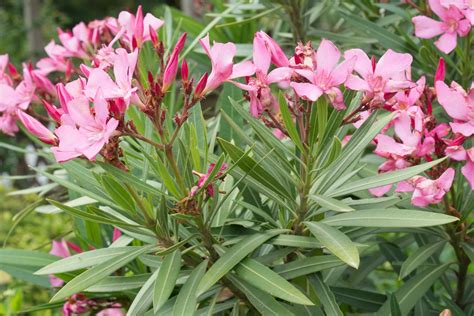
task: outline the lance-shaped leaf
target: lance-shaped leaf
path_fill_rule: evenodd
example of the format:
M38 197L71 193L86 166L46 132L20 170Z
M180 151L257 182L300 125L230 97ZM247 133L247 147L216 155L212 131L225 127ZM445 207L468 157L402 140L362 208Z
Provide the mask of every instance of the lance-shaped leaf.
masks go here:
M315 305L306 296L290 283L278 274L259 262L250 258L248 258L237 265L236 272L238 276L255 287L274 296L284 300L298 304L309 305Z
M337 303L334 295L328 285L324 283L324 281L321 276L319 273L312 275L309 278L310 283L316 292L317 295L322 304L327 315L342 316L343 314L339 307Z
M285 231L283 230L271 230L261 234L255 234L244 238L238 243L226 251L211 267L204 276L201 281L199 286L198 295L202 294L207 290L226 274L249 254L257 248L263 243L269 239Z
M332 253L346 263L354 268L358 268L360 261L359 254L357 249L355 245L345 234L338 230L332 227L319 222L305 222L305 224L311 232L322 244L325 247Z
M401 267L400 274L400 278L404 278L410 274L413 271L419 267L430 257L435 253L441 250L445 246L446 241L441 241L436 243L426 245L418 249L410 256L404 262Z
M208 262L209 261L205 260L194 269L190 275L186 282L181 289L177 297L175 305L173 309L173 316L185 316L192 315L195 313L197 301L197 289L202 278L206 270Z
M149 278L144 284L139 291L135 297L129 309L128 308L127 316L143 315L148 309L151 306L153 298L153 288L156 279L159 272L158 268ZM153 315L153 313L150 314Z
M329 226L372 227L421 227L441 225L453 222L459 220L458 218L443 214L431 212L402 209L371 209L367 210L360 210L353 212L341 214L326 218L322 222Z
M172 292L175 286L181 266L181 253L178 249L172 253L166 256L163 261L159 269L159 272L155 281L154 289L153 294L153 304L155 312L159 310L168 299Z
M105 293L125 291L140 288L144 285L146 281L150 278L151 274L139 274L141 275L125 276L111 276L107 277L96 284L86 289L85 291L90 292L96 292Z
M313 195L308 196L322 207L326 208L329 210L339 212L348 212L353 211L355 210L343 202L333 198L320 195L316 194L313 194Z
M331 255L320 256L310 257L298 260L293 261L285 264L275 266L273 270L279 274L286 279L293 279L297 277L328 269L343 265L345 263L335 256Z
M56 294L51 300L51 302L56 302L65 298L73 294L78 293L102 280L113 272L122 267L140 255L151 249L150 245L145 247L139 247L127 253L111 259L100 264L82 273L67 283Z

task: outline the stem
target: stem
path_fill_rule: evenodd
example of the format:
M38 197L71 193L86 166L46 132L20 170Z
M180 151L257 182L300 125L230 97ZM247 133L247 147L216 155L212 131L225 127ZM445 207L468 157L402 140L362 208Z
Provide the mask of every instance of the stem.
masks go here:
M184 180L182 177L177 165L175 158L174 158L172 146L168 144L165 148L165 153L168 160L170 164L177 181L178 184L181 190L184 194L186 196L188 195L188 191L185 184Z
M139 139L154 146L155 147L160 150L164 150L164 146L163 145L152 140L138 133L131 132L127 132L122 135L126 136L130 136L134 138Z

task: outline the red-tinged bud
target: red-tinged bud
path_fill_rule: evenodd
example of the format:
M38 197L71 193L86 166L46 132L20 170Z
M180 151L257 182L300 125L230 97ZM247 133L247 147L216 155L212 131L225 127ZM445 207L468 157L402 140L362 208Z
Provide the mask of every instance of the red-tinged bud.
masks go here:
M40 122L36 119L22 111L18 109L17 114L18 118L29 132L38 137L38 139L45 143L55 145L53 144L57 144L57 137L47 128Z
M427 110L427 114L431 116L432 114L432 103L430 99L431 98L427 98L426 100Z
M72 98L66 89L63 83L59 83L56 85L56 89L60 104L61 107L64 113L68 114L69 113L68 111L67 104Z
M206 86L208 77L208 73L205 73L201 78L197 84L195 90L194 95L196 98L200 98Z
M179 126L181 123L181 122L180 118L178 114L177 113L174 117L174 120L175 124Z
M152 87L154 82L153 73L152 75L151 71L148 71L147 74L147 78L150 85L150 87Z
M137 40L135 36L133 36L132 39L132 48L134 51L137 47L138 49L138 44Z
M375 72L376 66L376 57L373 55L371 59L372 67L373 72Z
M13 79L15 79L15 80L20 78L20 75L17 70L15 66L11 63L8 64L8 69L10 74Z
M162 93L166 92L173 82L176 76L177 71L178 67L178 54L172 54L172 55L165 68L164 75L163 73L163 78Z
M85 66L87 65L81 64L80 67L79 67L82 72L86 78L88 78L90 74L90 71L89 67Z
M445 60L441 57L439 60L439 61L436 72L434 77L434 81L435 83L438 81L444 81L446 69L445 64Z
M135 36L137 42L137 46L136 47L140 48L143 38L144 29L144 25L142 7L140 4L137 9L136 15L135 18L135 23L134 38Z
M188 66L186 60L187 59L183 59L181 66L181 77L183 81L184 82L188 82L189 76Z
M55 121L59 123L61 118L61 114L60 113L56 107L45 100L43 98L42 102L46 110L51 118Z
M188 33L183 33L178 40L173 51L173 54L179 54L183 48L186 40L187 34Z
M149 32L151 40L153 44L154 48L157 48L159 44L158 39L157 33L155 29L150 25L149 28Z

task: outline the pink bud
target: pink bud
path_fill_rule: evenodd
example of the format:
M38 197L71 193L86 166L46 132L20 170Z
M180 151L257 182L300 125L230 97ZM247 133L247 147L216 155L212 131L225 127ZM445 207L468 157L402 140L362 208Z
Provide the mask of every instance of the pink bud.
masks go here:
M149 27L149 31L150 37L154 47L158 47L159 41L158 43L158 38L157 33L151 24Z
M122 236L122 232L118 229L115 227L114 227L112 240L115 241L121 236Z
M373 72L375 72L376 66L376 57L373 55L371 59L372 67Z
M88 78L90 74L90 70L86 65L82 64L80 65L80 69L84 75L84 76Z
M188 67L187 63L185 59L183 59L181 66L181 76L183 81L186 82L187 82L189 78L189 74Z
M194 92L195 97L201 97L204 90L206 86L208 77L208 73L205 73L201 78L197 84L195 90L195 94Z
M439 61L436 72L434 77L434 81L435 83L438 81L444 81L446 69L445 66L445 60L441 57L439 60Z
M53 145L57 143L57 139L55 135L41 123L36 119L20 110L18 110L17 115L20 120L28 131L39 138L42 142Z
M11 63L9 63L8 66L9 71L12 78L15 79L19 78L20 76L15 66Z
M143 16L142 7L143 6L139 5L136 13L135 22L135 30L134 34L137 42L137 46L135 47L141 47L141 45L143 37L144 30L143 29L144 25Z
M42 100L42 102L44 106L50 117L54 120L59 123L61 118L61 115L56 107L45 100Z
M58 83L56 86L57 93L59 98L60 105L63 111L67 114L69 113L68 111L67 104L72 98L66 89L63 83Z
M166 66L163 77L163 81L162 92L166 92L171 85L175 78L177 72L178 64L178 54L175 54L171 56L171 58Z

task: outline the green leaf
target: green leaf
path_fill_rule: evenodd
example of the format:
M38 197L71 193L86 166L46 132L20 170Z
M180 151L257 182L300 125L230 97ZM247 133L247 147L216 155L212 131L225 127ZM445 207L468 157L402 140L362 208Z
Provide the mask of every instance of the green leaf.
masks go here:
M332 268L343 265L345 264L340 259L335 256L331 255L325 255L323 256L318 256L310 257L294 261L284 264L275 266L273 270L279 274L286 279L293 279L297 277Z
M328 196L334 197L339 196L345 195L363 190L382 186L390 184L399 182L410 178L426 170L430 169L441 162L447 158L442 158L437 160L408 168L391 172L380 174L370 177L366 177L362 179L347 183L339 188L327 192Z
M291 199L291 196L285 188L266 170L261 166L252 158L247 155L240 149L234 145L220 138L219 137L218 141L223 150L229 155L233 162L237 163L238 165L244 172L249 173L249 175L263 185L284 196Z
M399 304L402 315L407 315L410 311L431 287L445 272L447 270L451 263L440 265L434 268L430 268L418 273L401 286L395 293L396 298ZM386 316L391 315L390 304L390 300L387 300L380 310L376 313L378 315Z
M203 277L198 288L198 296L207 290L226 274L249 254L270 238L282 233L282 230L270 230L262 234L255 234L244 238L238 243L226 251L211 267Z
M278 97L281 115L285 126L290 137L298 148L299 148L299 150L303 152L304 148L297 130L290 112L289 109L287 102L282 92L280 92Z
M197 290L200 282L206 270L208 262L207 260L202 262L193 270L178 294L173 310L173 316L185 316L192 315L196 312L197 296Z
M337 303L334 295L328 285L324 283L322 277L318 274L313 274L309 278L310 283L316 292L317 295L322 304L327 315L342 316L343 314L339 307Z
M270 242L274 245L302 248L321 248L322 246L321 244L316 238L308 236L288 235L279 235L279 236L275 238Z
M18 265L30 267L42 267L47 265L60 259L59 257L45 253L37 251L26 250L12 249L0 249L0 265L7 265L18 266Z
M332 227L322 223L318 222L305 222L305 224L311 232L322 244L326 248L343 261L349 265L357 269L359 265L360 261L359 255L358 251L356 247L352 242L345 234L338 230Z
M358 289L337 287L330 287L335 296L338 301L347 304L351 306L358 307L366 311L371 312L375 312L383 305L386 300L386 296L376 293L362 290Z
M100 281L96 284L86 289L87 292L101 293L118 292L131 290L141 288L150 277L152 275L148 273L149 274L144 274L128 276L111 276L107 277Z
M127 315L131 316L135 316L144 315L152 303L153 295L153 288L156 279L159 272L158 268L149 278L141 288L139 292L138 292L128 310Z
M391 316L402 316L399 304L395 295L391 295L390 298L390 304Z
M295 315L286 309L286 308L270 295L256 288L244 281L232 275L228 276L232 283L240 289L247 297L252 304L258 311L258 312L264 316L293 316Z
M426 245L417 249L414 253L405 260L401 267L400 274L400 278L404 278L410 274L413 271L419 267L430 257L435 253L441 250L444 246L446 242L444 240L439 242L431 244Z
M319 204L320 206L336 212L350 212L355 210L343 202L336 199L320 195L314 194L309 196L309 198L313 200Z
M155 281L154 289L153 294L153 301L154 311L157 312L169 298L175 286L181 266L181 253L178 249L172 253L167 255L164 259L159 269L159 272Z
M273 271L269 268L255 260L248 258L237 265L236 272L238 276L253 286L276 297L293 303L307 305L315 305L308 298L295 287L278 274Z
M133 260L140 255L151 249L151 245L146 247L141 247L128 252L126 254L113 258L98 265L84 272L77 276L62 287L51 300L51 302L57 302L73 294L78 293L87 288L95 284L126 264Z
M115 247L113 248L108 248L98 249L90 251L77 254L54 262L50 264L35 272L35 274L42 275L61 273L77 270L85 268L99 264L103 262L122 255L134 250L138 249L143 247Z
M458 220L458 218L438 213L401 209L370 209L368 210L359 210L354 212L339 214L325 219L321 221L329 226L362 227L421 227L441 225L453 222Z
M123 208L123 209L133 213L135 212L135 204L133 199L129 192L125 189L122 184L121 184L111 177L107 175L103 175L101 179L102 180L102 184L104 188L113 200Z

